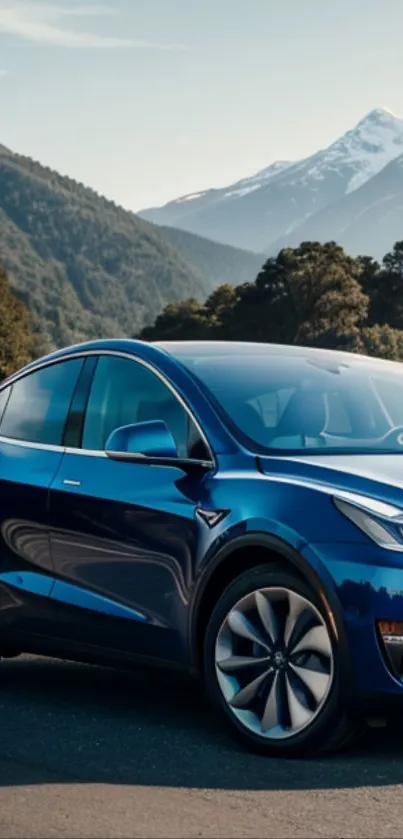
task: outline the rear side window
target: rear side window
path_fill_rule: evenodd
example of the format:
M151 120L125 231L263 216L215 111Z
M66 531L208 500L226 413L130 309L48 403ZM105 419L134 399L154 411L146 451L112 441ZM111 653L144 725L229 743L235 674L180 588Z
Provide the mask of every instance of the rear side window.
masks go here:
M23 441L51 445L61 445L63 441L63 433L74 391L83 363L83 359L71 359L41 369L25 376L11 386L11 390L0 425L0 436ZM0 394L0 412L2 406Z

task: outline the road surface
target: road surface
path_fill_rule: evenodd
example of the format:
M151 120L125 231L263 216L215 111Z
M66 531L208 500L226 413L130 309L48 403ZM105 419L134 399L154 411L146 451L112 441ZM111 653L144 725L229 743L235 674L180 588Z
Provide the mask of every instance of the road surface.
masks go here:
M1 664L0 811L0 837L84 837L101 839L135 837L345 837L403 837L403 730L372 730L360 746L341 756L312 761L272 761L246 753L225 733L194 685L172 674L139 672L131 674L25 657Z

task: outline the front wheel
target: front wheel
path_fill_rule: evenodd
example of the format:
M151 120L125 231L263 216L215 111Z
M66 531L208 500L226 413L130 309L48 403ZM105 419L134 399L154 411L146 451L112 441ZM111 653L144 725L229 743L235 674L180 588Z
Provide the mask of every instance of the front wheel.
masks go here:
M277 566L253 569L238 577L222 594L211 616L206 632L204 648L204 669L207 692L214 706L222 713L234 732L249 748L268 755L285 756L307 755L342 747L353 734L354 726L341 705L339 685L339 651L326 614L316 593L296 575Z

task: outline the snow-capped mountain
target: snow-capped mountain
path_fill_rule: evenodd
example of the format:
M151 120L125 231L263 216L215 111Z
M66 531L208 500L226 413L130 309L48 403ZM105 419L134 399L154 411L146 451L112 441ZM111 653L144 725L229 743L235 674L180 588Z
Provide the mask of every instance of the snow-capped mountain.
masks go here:
M347 192L351 192L358 188L380 171L403 150L403 121L386 108L378 108L358 123L356 127L334 143L327 151L323 153L322 167L327 166L350 165L355 172L350 180Z
M216 203L224 202L244 196L258 190L272 178L293 164L291 162L277 161L254 175L241 180L227 187L218 189L211 189L201 192L189 194L169 202L161 208L157 207L142 211L138 214L145 219L153 220L160 225L176 226L183 229L189 229L181 222L193 214L193 210L197 213L212 206Z
M271 252L276 241L286 242L310 217L319 217L318 213L324 208L337 203L372 179L403 151L403 121L385 108L376 108L354 127L328 147L302 160L293 163L280 161L252 176L223 189L214 189L180 198L160 208L153 208L139 213L145 218L158 224L178 227L218 241L257 251Z
M394 243L403 239L403 153L389 163L376 175L338 201L328 206L311 216L291 233L281 238L271 245L270 253L275 256L281 248L287 246L296 247L303 241L314 240L324 242L334 240L341 244L352 256L367 254L379 259L392 249Z

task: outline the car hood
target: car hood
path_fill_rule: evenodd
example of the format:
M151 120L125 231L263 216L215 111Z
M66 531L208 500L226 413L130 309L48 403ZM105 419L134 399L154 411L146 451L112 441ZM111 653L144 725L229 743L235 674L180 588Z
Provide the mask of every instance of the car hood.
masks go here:
M403 454L340 454L328 455L320 453L313 455L266 457L259 457L259 466L264 475L288 483L319 489L338 489L361 493L403 507Z

